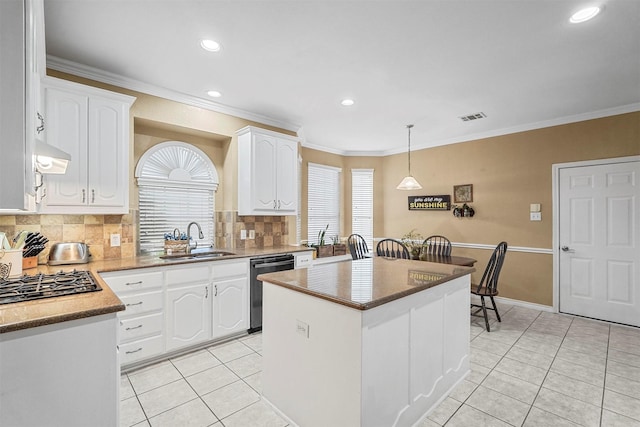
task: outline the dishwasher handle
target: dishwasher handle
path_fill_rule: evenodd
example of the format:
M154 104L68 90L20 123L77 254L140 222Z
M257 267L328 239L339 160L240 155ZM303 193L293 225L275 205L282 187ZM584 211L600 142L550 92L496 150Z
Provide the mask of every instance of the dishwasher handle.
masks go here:
M257 269L270 268L282 266L288 266L286 265L294 266L294 261L292 260L285 260L287 261L273 262L267 262L253 265L253 268Z

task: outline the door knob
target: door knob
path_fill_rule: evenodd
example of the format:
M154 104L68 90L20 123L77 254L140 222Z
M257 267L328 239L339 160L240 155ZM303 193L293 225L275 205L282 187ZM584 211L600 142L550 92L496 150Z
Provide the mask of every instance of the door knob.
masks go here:
M575 252L567 246L562 246L561 249L562 251L567 252Z

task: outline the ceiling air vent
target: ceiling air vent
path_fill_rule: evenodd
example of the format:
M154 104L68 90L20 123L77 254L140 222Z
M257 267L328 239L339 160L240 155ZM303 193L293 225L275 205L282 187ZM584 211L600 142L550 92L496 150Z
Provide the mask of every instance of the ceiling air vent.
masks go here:
M486 117L486 114L482 112L478 112L480 113L471 114L471 115L462 116L458 117L463 121L471 121L484 118Z

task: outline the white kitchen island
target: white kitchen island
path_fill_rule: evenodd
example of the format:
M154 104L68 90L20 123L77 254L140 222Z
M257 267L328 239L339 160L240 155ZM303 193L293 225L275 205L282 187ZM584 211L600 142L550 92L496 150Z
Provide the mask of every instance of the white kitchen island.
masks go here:
M302 427L323 426L412 426L427 414L469 373L470 278L473 268L423 262L375 257L376 258L321 265L306 269L266 274L259 277L263 282L263 358L262 397L292 423Z

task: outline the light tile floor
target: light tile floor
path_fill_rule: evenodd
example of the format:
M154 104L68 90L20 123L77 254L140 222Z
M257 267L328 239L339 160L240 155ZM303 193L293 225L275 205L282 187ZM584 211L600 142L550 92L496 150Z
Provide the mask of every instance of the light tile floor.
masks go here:
M506 305L499 305L503 323L491 322L492 333L485 332L483 319L471 317L471 374L421 423L419 427L454 426L640 426L640 329ZM223 427L286 426L287 422L260 400L261 376L261 335L256 334L207 348L122 375L121 380L121 426L208 426Z

